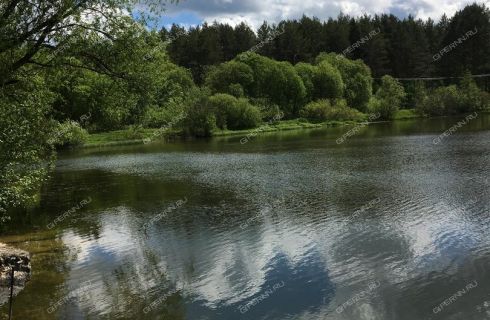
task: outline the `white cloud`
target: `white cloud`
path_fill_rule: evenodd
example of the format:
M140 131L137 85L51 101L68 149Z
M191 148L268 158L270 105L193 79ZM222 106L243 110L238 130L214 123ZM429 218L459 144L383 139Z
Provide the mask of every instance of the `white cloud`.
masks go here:
M235 25L243 21L256 28L265 20L269 22L277 22L283 19L289 19L300 18L304 14L308 16L315 16L322 20L337 16L341 12L355 16L366 14L389 13L406 16L411 14L418 18L432 18L437 21L443 13L450 16L466 5L474 2L474 0L410 0L406 1L394 0L323 0L245 0L185 0L176 5L167 6L167 13L172 14L183 12L193 12L205 21L213 22L214 20ZM490 1L486 0L482 2L488 5Z

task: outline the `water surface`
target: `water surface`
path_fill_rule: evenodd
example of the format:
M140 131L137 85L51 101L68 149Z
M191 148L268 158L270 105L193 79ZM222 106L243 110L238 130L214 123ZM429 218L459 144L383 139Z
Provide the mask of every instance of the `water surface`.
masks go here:
M68 152L60 156L51 180L43 190L40 205L25 216L15 217L13 230L0 240L32 252L33 278L15 300L14 319L393 319L490 319L490 174L490 115L480 116L437 145L432 141L460 119L450 118L372 124L340 145L335 141L351 128L345 127L263 134L242 145L241 136L165 144L89 149ZM7 306L2 306L3 317L7 312Z

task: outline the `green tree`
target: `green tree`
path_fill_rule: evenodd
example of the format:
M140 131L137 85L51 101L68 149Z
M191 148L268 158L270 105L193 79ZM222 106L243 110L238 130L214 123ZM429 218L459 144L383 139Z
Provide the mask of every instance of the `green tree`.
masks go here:
M403 87L397 80L390 76L387 75L382 77L381 84L380 88L377 91L374 98L373 97L370 103L370 111L373 113L379 113L382 119L392 119L394 115L400 108L402 102L405 97L405 92Z
M134 68L137 62L131 63L139 47L132 45L136 35L144 32L145 28L121 12L131 12L138 0L117 0L109 1L93 0L29 1L8 0L0 2L0 107L3 116L0 122L0 150L2 155L0 173L0 210L3 215L9 208L26 206L33 200L52 163L52 146L49 141L55 127L49 116L53 96L42 80L51 69L64 68L71 71L83 69L115 79L124 79L131 88L137 88L143 78L139 72L127 73L128 69ZM155 8L166 1L145 1L146 5Z
M490 36L490 10L484 5L480 5L475 3L467 6L463 9L455 14L448 22L441 44L444 47L452 45L450 53L443 56L437 61L437 69L440 74L446 76L459 76L468 70L474 74L482 74L490 72ZM444 48L440 48L435 52L438 52Z
M51 146L48 142L54 128L54 123L46 120L46 116L49 111L49 104L53 97L44 84L42 78L36 76L28 79L16 78L21 81L15 86L9 86L8 90L0 89L0 131L0 222L4 222L8 219L7 212L11 207L23 207L31 205L36 201L38 192L52 165L54 154Z
M484 101L485 97L479 89L470 72L466 72L465 75L459 84L460 98L459 112L463 113L468 112L476 111L485 109L489 101Z
M423 114L434 116L450 115L457 114L460 108L460 93L456 85L452 85L450 86L437 88L432 91L417 107L418 111Z
M116 60L107 62L113 70L117 70L124 77L115 77L83 68L74 68L72 72L67 72L67 67L61 66L51 68L52 72L48 73L52 91L58 93L58 98L54 104L54 117L60 121L67 119L77 120L84 114L91 113L90 129L96 131L119 129L127 125L138 123L142 121L147 125L154 127L170 121L179 114L180 110L175 110L178 103L183 103L186 96L194 86L190 73L186 70L171 63L163 49L165 44L158 35L141 30L137 33L131 30L127 32L121 31L119 36L132 44L126 46L132 50L124 49L119 42L100 43L92 45L91 52L101 57L115 56ZM72 57L65 57L77 65L83 62ZM78 46L79 42L74 42L73 46Z
M233 94L236 90L236 85L239 85L247 95L250 94L254 80L253 70L246 64L238 61L230 61L210 69L206 76L205 85L209 87L213 93L224 93Z
M331 98L329 99L341 98L343 95L344 87L344 83L340 74L339 70L326 61L322 61L322 62L318 64L313 80L314 86L314 99Z
M300 109L303 105L306 94L306 90L303 82L293 66L287 62L278 62L254 53L245 53L238 56L236 59L246 64L252 69L254 76L254 81L251 92L251 98L264 98L269 99L271 103L278 105L287 117L293 117L298 115Z
M295 67L297 73L302 80L305 87L306 92L305 99L307 103L313 100L315 96L315 85L314 81L317 71L317 67L307 63L299 62L301 63L296 64Z
M315 59L318 65L324 62L330 63L333 66L340 72L345 87L344 92L344 96L346 99L349 106L362 112L366 111L367 105L372 95L372 83L373 81L369 67L367 66L360 60L353 61L348 59L343 56L332 53L322 53Z
M247 99L239 98L226 94L217 94L209 98L209 108L215 113L217 128L236 130L253 128L258 126L261 120L260 110L256 107L250 104Z
M343 14L324 22L304 16L299 20L284 20L273 26L264 22L257 31L257 37L245 24L233 28L234 42L231 36L231 26L215 24L206 28L194 28L180 39L171 44L171 54L173 61L193 70L196 79L200 79L207 66L227 61L237 54L248 50L258 43L262 44L257 53L279 61L287 61L295 65L300 62L312 63L320 52L346 53L346 57L353 60L361 59L372 70L372 74L377 77L387 74L397 77L448 76L460 76L466 68L475 74L489 73L490 42L488 40L490 32L489 10L484 4L473 4L467 6L450 18L443 15L436 24L432 19L423 20L417 19L410 15L401 19L392 14L385 14L355 18ZM453 44L456 40L457 46L441 59L433 62L433 56L437 54L446 46ZM206 36L206 52L200 49L198 40ZM460 41L470 30L476 33L465 40Z
M424 81L410 81L404 84L406 95L405 101L403 104L405 108L414 108L422 102L426 98L428 93L427 90L426 85Z

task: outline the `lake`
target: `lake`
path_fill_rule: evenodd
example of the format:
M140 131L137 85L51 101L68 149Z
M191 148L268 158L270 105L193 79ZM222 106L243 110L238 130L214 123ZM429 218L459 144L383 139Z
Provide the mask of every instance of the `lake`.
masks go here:
M480 114L447 137L437 138L463 118L421 119L372 124L364 127L341 127L259 134L243 145L239 136L181 142L75 150L61 154L51 180L43 189L40 204L26 215L14 217L12 231L0 237L0 241L32 252L33 278L14 301L15 319L344 319L490 319L490 114ZM9 306L3 305L1 311L4 319Z

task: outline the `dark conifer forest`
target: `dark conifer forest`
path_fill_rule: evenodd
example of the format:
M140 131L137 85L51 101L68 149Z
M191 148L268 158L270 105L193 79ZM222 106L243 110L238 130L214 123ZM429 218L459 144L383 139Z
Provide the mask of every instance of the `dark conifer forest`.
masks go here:
M344 15L324 21L305 16L298 20L288 20L273 24L264 22L256 32L243 23L234 27L219 23L209 23L187 30L174 24L170 30L162 29L160 33L163 39L173 38L168 50L173 62L192 70L195 80L201 82L207 66L231 60L238 54L248 50L257 44L262 43L256 53L281 61L287 61L293 64L300 62L313 62L320 52L342 53L351 46L365 37L366 41L346 55L348 59L362 59L371 69L374 77L381 77L387 74L396 78L445 77L457 77L468 71L475 75L490 73L490 24L488 8L473 3L451 17L443 16L437 21L416 19L411 16L401 19L391 14L385 14L355 18ZM458 46L442 59L437 59L437 54L446 47L461 38L467 38L462 45ZM377 35L366 38L373 30ZM469 31L475 35L466 36Z

